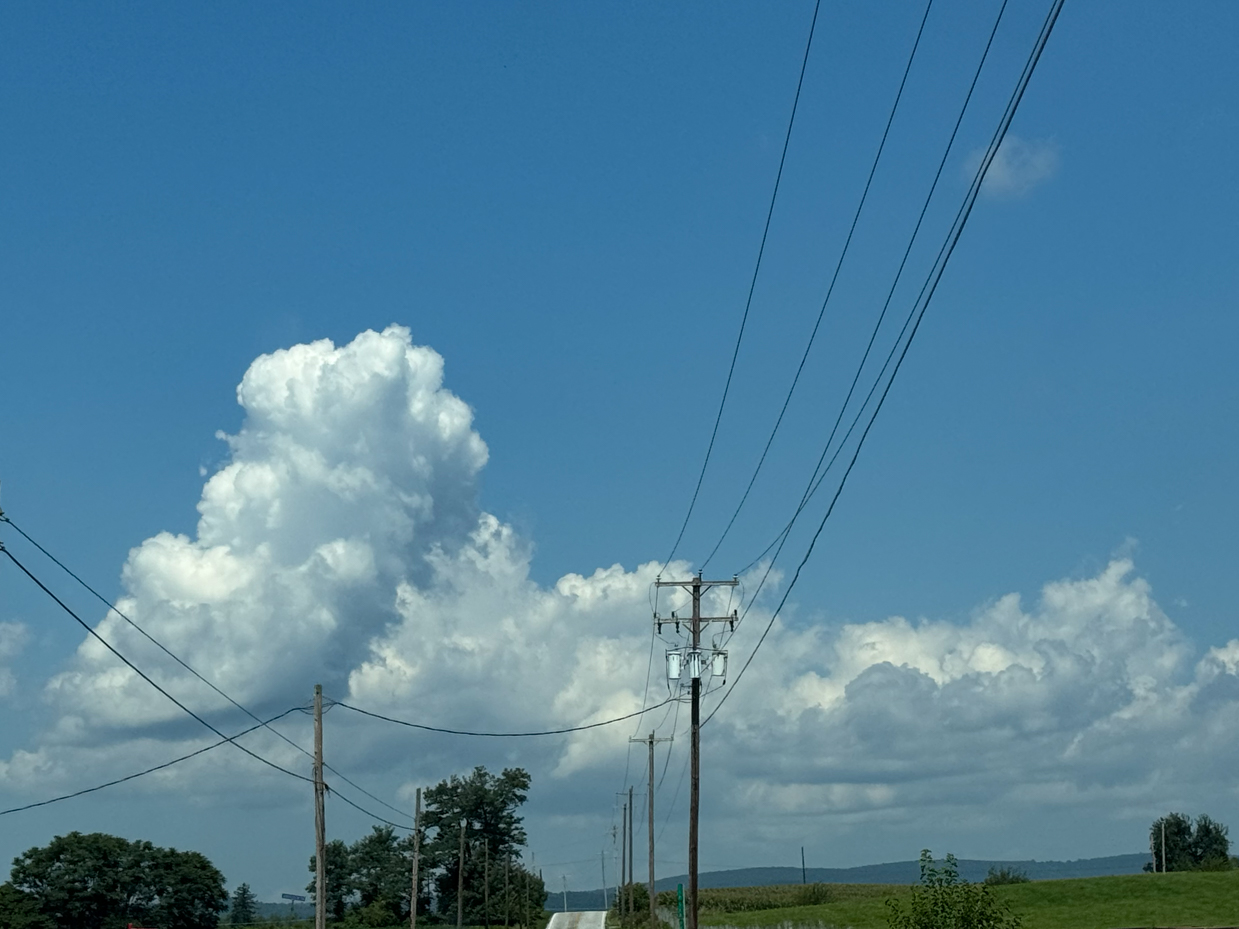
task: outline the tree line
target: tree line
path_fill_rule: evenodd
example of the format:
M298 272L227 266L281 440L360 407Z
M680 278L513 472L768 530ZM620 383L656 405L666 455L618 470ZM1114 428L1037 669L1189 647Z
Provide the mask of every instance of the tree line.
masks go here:
M202 854L99 833L72 832L15 857L9 881L0 885L0 929L124 929L128 925L178 929L215 929L232 902L227 922L238 925L256 922L256 900L248 884L239 884L230 901L223 874ZM496 776L479 766L464 777L453 776L426 791L417 897L419 921L455 922L458 900L465 923L530 927L543 916L546 893L541 877L520 861L527 839L518 810L527 798L531 779L523 768L506 769ZM413 836L398 837L393 828L384 825L350 845L336 839L326 847L326 893L328 916L343 927L386 926L407 922L412 889Z
M418 918L430 922L455 922L459 908L464 925L530 925L542 914L546 893L542 878L520 860L527 838L518 810L527 798L531 776L522 768L511 768L493 776L481 765L464 777L455 775L424 791L418 887ZM382 926L408 922L412 889L413 835L398 837L391 826L381 826L350 845L338 840L328 843L325 853L325 894L329 917L345 925ZM317 859L312 855L308 870L316 874ZM305 888L311 896L317 891L314 879Z
M1236 861L1230 855L1230 844L1227 827L1203 813L1194 822L1185 814L1173 812L1154 821L1150 828L1150 848L1153 860L1143 868L1146 872L1220 870L1229 870L1236 866Z

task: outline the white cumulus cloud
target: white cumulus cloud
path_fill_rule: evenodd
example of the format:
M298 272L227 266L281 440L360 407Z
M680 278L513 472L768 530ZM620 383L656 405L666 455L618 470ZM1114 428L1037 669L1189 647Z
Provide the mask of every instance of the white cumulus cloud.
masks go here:
M1054 176L1058 169L1060 159L1058 146L1051 139L1025 140L1009 133L1001 144L988 169L982 184L982 192L989 196L1001 198L1019 197L1027 193L1040 183ZM983 160L984 150L978 149L972 153L967 163L965 174L970 180Z
M124 568L121 609L224 690L264 715L306 702L315 681L329 696L402 718L460 729L553 729L618 716L641 708L650 653L650 588L660 565L616 566L570 575L547 587L530 579L531 544L478 504L477 479L488 457L467 405L443 386L443 358L414 344L407 328L364 333L342 347L323 340L257 358L237 390L245 415L226 464L204 482L195 537L159 533L133 549ZM758 854L782 846L789 829L825 823L883 856L882 835L905 836L930 822L988 822L1006 828L1087 806L1091 816L1121 822L1180 798L1215 794L1239 761L1230 733L1239 724L1239 639L1197 655L1128 558L1116 558L1095 576L1052 581L1027 605L1017 593L976 609L965 623L913 617L815 626L777 622L734 697L705 729L711 795L719 804L709 826ZM82 770L100 779L188 752L212 739L89 638L45 688L54 719L33 744L0 763L0 783L24 792L81 785ZM531 767L539 784L554 786L557 816L565 822L597 808L599 792L609 797L636 724L599 728L533 745L509 743L504 759ZM476 763L476 743L422 740L409 772L409 743L356 717L332 716L332 726L350 726L350 764L392 781L414 774L423 783ZM247 721L112 614L98 630L182 700L231 732ZM149 788L224 793L240 774L265 770L224 748L142 782ZM754 646L769 616L760 603L730 641L734 670ZM305 772L305 760L267 733L246 742L279 763ZM279 790L279 775L244 777L251 792ZM661 643L655 647L651 700L662 700ZM283 723L304 740L307 720L299 713ZM711 614L727 609L725 592L709 605ZM683 607L683 593L662 602L665 610ZM690 564L673 564L666 572L687 575ZM638 730L663 724L663 710Z

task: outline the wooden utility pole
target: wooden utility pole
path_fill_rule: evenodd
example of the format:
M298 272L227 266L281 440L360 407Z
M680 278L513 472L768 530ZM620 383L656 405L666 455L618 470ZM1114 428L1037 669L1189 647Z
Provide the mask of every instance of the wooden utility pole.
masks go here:
M648 811L648 855L649 859L648 888L650 919L651 929L657 926L655 900L655 849L654 826L654 744L661 742L672 742L672 737L657 739L654 732L650 732L647 738L642 739L630 738L630 742L646 743L648 747L648 798L647 803Z
M417 907L418 900L421 835L420 823L421 815L421 788L417 787L415 794L414 845L411 881L412 885L410 907L410 929L416 929Z
M687 581L670 581L656 580L656 587L681 587L692 595L692 615L689 620L691 639L691 646L682 653L691 678L690 699L691 703L689 847L688 851L689 881L686 929L698 929L698 825L700 798L700 714L701 680L706 657L701 648L701 633L704 626L717 622L729 623L733 629L737 621L737 611L726 617L701 617L701 597L704 592L715 586L737 586L738 580L734 578L729 581L704 581L699 574ZM654 620L660 631L663 624L673 621L678 627L682 620L673 613L670 620L655 615ZM710 658L719 653L711 651Z
M313 770L315 813L316 870L315 891L315 929L326 929L326 856L324 783L323 774L322 690L321 684L316 684L314 692L314 759Z
M460 821L459 855L458 866L457 922L457 929L461 929L463 922L463 894L464 872L465 838L466 821L463 817Z
M635 840L633 825L634 807L633 800L633 787L630 785L628 793L628 833L629 837L628 846L628 910L630 917L635 917L635 909L634 886L635 881L633 863L633 855Z
M624 895L624 889L627 883L626 877L627 849L628 838L627 829L627 803L621 807L621 819L620 882L617 897L617 909L622 920L626 913L626 899Z
M607 885L605 871L605 850L601 850L600 855L602 887L604 902L604 911L609 911L609 904L607 894Z

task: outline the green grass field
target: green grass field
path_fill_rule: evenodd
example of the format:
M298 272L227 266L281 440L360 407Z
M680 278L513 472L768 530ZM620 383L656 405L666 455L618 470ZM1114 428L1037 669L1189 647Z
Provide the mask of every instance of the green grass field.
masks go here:
M1239 927L1239 871L1132 875L1035 882L994 887L993 892L1022 917L1024 929L1134 929L1140 927ZM738 927L815 926L860 929L887 929L885 899L907 895L909 888L900 886L831 884L832 901L824 904L728 913L702 912L701 925Z

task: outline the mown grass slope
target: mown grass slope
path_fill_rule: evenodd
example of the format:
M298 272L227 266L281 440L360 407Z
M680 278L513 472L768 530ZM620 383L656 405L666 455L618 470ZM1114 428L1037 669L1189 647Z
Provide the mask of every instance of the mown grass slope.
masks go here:
M1133 929L1139 927L1239 927L1239 871L1223 872L1149 874L1032 882L994 887L992 892L1022 917L1025 929ZM862 929L886 929L886 899L908 895L908 887L865 884L830 884L831 903L731 913L701 912L701 924L710 926L769 927L784 924Z

